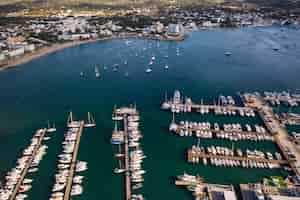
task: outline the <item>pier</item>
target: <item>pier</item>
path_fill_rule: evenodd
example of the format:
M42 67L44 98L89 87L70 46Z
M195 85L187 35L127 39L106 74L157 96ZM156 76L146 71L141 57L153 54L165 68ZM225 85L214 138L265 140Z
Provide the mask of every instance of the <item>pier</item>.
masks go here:
M254 161L262 163L280 164L288 164L288 162L284 160L273 160L262 158L249 157L233 156L217 155L209 154L194 152L190 149L187 152L187 156L188 162L193 162L193 158L199 158L222 159L227 160L244 161Z
M199 138L213 138L226 139L232 141L244 140L261 141L273 141L275 138L268 133L261 133L253 131L232 130L225 131L225 130L205 129L201 129L193 127L189 128L184 127L184 126L179 125L178 124L177 129L173 130L175 134L182 136L193 136L193 135Z
M142 167L143 159L147 157L144 155L139 140L143 137L139 129L139 114L135 107L122 107L117 109L115 108L112 118L114 121L118 121L122 122L123 126L122 130L118 130L116 123L115 128L112 134L111 143L115 145L119 145L119 152L115 156L119 159L124 159L124 166L121 165L121 160L119 160L119 166L113 170L115 174L119 174L124 173L124 177L125 185L124 189L125 195L125 200L130 200L134 199L139 200L144 200L143 194L134 193L143 187L144 180L143 176L146 172ZM123 154L120 148L121 144L124 147Z
M12 194L10 195L9 200L15 200L16 196L18 193L20 187L27 173L29 168L33 161L35 156L36 156L38 150L41 145L41 144L46 133L46 130L48 129L43 129L43 130L40 136L39 137L38 144L36 145L34 150L29 160L26 164L21 174L21 177L19 178L17 183L13 190Z
M263 98L257 95L249 94L244 94L246 101L246 105L250 106L259 110L260 115L269 131L274 134L275 141L278 146L280 149L283 155L291 167L296 175L300 176L300 153L299 149L296 144L291 141L288 132L283 128L282 128L280 123L275 117L272 108L270 107L265 103Z
M83 121L80 121L80 126L77 134L76 141L73 154L72 157L70 168L69 175L67 178L66 188L65 191L64 195L63 200L68 200L70 199L70 195L71 191L73 178L75 170L77 158L79 148L81 137L83 131L84 123Z
M127 120L127 116L125 113L123 117L124 125L124 137L125 141L124 145L125 151L125 171L126 169L125 176L125 190L126 200L130 200L131 198L131 185L129 169L129 155L128 138L128 131Z

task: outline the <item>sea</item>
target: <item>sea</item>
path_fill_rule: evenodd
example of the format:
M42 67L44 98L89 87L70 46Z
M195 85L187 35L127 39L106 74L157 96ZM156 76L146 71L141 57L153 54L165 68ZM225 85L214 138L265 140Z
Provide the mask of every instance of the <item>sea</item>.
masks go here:
M174 182L177 176L185 172L203 177L206 183L233 184L238 192L239 183L258 182L269 176L288 176L287 172L282 170L229 168L222 168L199 164L189 164L186 160L186 150L197 143L197 139L190 137L179 137L167 131L173 115L169 112L161 110L160 107L166 93L170 98L176 89L180 91L183 97L191 97L194 102L214 103L220 95L231 95L241 104L237 92L289 91L300 92L300 30L294 28L274 26L270 27L252 27L236 29L226 29L204 30L190 32L188 38L183 41L162 41L138 39L117 39L85 44L65 49L0 72L0 167L1 181L7 171L15 166L16 159L22 155L22 151L29 143L31 138L37 129L47 126L47 120L56 125L57 132L49 134L51 139L44 142L48 147L47 153L40 164L39 171L29 176L34 179L31 190L27 193L30 200L43 200L49 199L57 166L57 155L62 152L62 143L66 127L68 112L72 111L75 119L87 119L87 112L91 112L97 123L96 128L84 129L80 145L78 159L88 162L88 170L82 173L85 177L83 183L83 194L71 199L96 200L102 199L111 200L124 199L124 176L114 174L113 170L118 164L113 155L117 148L110 143L110 139L114 124L111 118L114 106L123 106L136 105L141 117L142 148L147 157L143 165L146 172L143 189L136 192L144 194L145 199L154 200L170 199L177 200L191 200L194 196L184 188L176 186ZM260 118L241 118L237 116L228 117L193 113L175 115L176 120L188 120L224 123L263 124ZM273 142L256 142L240 141L233 144L236 148L274 152L279 150ZM233 142L214 139L201 139L200 145L204 146L217 145L231 147ZM153 55L152 73L145 72ZM95 65L99 65L100 78L95 78ZM300 131L299 127L292 127L288 130ZM224 55L227 51L232 52L231 56ZM300 108L295 108L295 112L300 112ZM170 67L165 70L165 64ZM113 66L118 66L115 72ZM278 47L278 51L272 50Z

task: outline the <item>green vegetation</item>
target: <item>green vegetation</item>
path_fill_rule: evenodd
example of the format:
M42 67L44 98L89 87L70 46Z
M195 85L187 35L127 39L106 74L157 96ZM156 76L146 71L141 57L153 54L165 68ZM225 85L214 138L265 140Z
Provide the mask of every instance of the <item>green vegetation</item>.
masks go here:
M283 177L277 176L272 176L269 178L265 178L264 180L264 184L271 186L281 187L280 188L287 186L286 185L284 181Z

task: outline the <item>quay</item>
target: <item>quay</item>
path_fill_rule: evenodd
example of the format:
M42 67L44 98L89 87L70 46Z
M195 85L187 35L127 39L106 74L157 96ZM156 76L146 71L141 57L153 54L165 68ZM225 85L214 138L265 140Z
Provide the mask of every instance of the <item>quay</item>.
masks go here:
M125 176L125 190L126 200L130 200L131 198L131 183L130 179L129 164L129 155L128 138L128 129L127 120L127 116L125 113L123 117L124 125L124 135L125 143L124 141L125 155L125 171L126 169Z
M193 158L199 158L222 159L228 160L243 161L254 161L262 163L280 164L287 164L288 162L284 160L271 160L263 158L246 157L234 156L217 155L209 154L194 152L190 149L187 152L187 156L188 162L192 163L193 162Z
M79 148L81 137L83 131L84 123L83 121L80 121L80 124L76 139L76 141L73 154L72 157L70 168L69 175L67 178L66 188L65 191L64 195L63 200L68 200L70 199L70 195L71 191L73 178L75 170L77 158Z
M14 189L13 190L12 194L10 195L9 200L15 200L17 193L18 195L19 188L21 185L27 173L29 168L33 161L35 156L36 156L38 150L41 145L41 144L46 133L46 130L48 129L44 129L39 137L39 139L37 145L36 145L34 150L29 160L26 164L21 174L21 177L19 178L17 183Z

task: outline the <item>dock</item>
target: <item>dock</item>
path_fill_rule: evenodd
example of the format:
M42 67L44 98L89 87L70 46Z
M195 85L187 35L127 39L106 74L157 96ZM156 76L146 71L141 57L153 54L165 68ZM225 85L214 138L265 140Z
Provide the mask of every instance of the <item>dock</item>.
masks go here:
M289 163L285 160L271 160L263 158L247 157L234 156L216 155L211 154L199 153L193 152L190 148L187 152L187 156L188 162L193 162L193 158L198 158L221 159L227 160L244 161L254 161L262 163L280 164L285 164Z
M124 145L125 151L125 171L126 169L125 178L125 190L126 200L130 200L131 198L131 185L129 169L129 155L128 138L128 129L127 120L127 116L125 113L123 117L124 125L124 137L125 141Z
M291 141L288 133L283 127L282 128L280 123L276 118L273 112L272 108L265 103L263 98L257 95L251 94L244 94L245 97L247 95L248 99L248 103L246 102L247 105L254 108L259 110L260 116L263 120L266 126L272 134L274 134L275 141L282 153L284 157L287 161L296 175L300 176L300 153L299 149L296 144Z
M70 195L71 191L73 178L75 170L77 158L79 148L81 137L83 131L84 123L83 121L80 121L80 126L77 134L76 141L73 154L72 157L70 168L69 175L67 181L66 187L64 195L63 200L68 200L70 199Z
M13 190L12 194L10 195L9 200L15 200L16 196L18 193L20 187L33 161L35 156L36 156L38 150L41 145L47 129L43 129L43 130L39 138L38 143L35 147L35 148L28 162L27 162L15 187Z
M200 138L214 138L227 139L232 141L243 140L265 141L273 141L274 137L270 134L268 132L262 133L257 132L253 131L233 130L227 130L229 131L221 130L216 130L211 128L209 129L202 129L191 127L193 128L187 128L183 126L179 125L177 125L177 129L173 131L176 134L182 136L193 136L193 135ZM187 134L189 135L183 135L181 134L185 132L189 133ZM225 134L224 138L220 137Z

